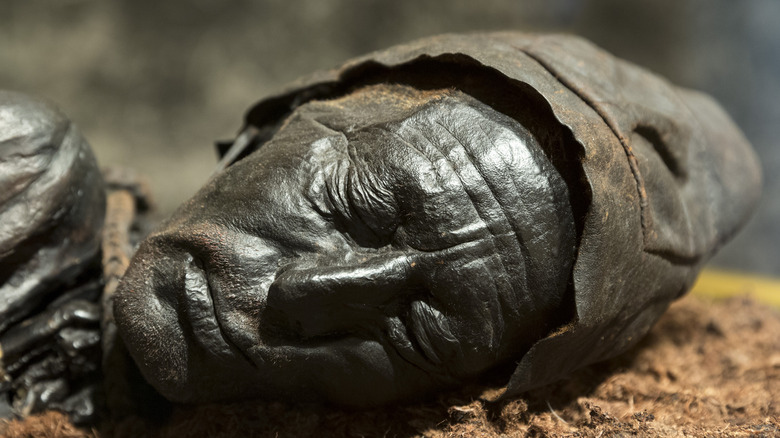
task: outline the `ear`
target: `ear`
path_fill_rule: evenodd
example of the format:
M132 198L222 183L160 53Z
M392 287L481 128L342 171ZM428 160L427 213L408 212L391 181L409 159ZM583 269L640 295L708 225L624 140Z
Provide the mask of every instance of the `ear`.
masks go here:
M328 334L366 322L376 321L378 317L386 316L385 310L404 297L418 291L420 283L415 272L415 265L409 254L398 252L390 252L357 259L353 263L336 265L293 266L282 271L271 285L267 296L267 307L274 315L274 319L294 330L302 337L309 337Z

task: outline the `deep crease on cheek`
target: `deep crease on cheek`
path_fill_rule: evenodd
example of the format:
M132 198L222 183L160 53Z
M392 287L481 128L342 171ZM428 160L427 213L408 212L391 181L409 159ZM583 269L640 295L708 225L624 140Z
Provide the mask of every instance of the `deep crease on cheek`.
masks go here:
M430 374L453 375L463 374L462 363L465 348L472 350L477 347L464 345L452 330L452 317L441 303L449 298L436 293L430 287L426 287L418 293L413 295L398 314L384 314L382 323L371 325L381 327L383 338L378 340L387 348L394 348L404 360ZM467 242L431 252L420 252L409 258L411 266L417 266L421 269L430 270L430 278L421 282L423 286L440 275L447 275L446 272L435 274L434 270L440 269L438 262L451 258L453 252L483 252L492 245L487 238L472 242ZM479 313L471 316L482 321L496 321L496 314L502 310L494 308L495 301L482 297L473 297L483 305L469 307L469 311ZM487 324L493 335L493 324ZM479 263L482 258L478 258L474 263Z

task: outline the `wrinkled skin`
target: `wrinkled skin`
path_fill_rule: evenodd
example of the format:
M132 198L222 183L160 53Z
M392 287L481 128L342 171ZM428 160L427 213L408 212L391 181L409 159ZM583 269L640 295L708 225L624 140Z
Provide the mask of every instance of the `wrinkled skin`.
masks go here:
M165 377L158 389L173 399L186 400L254 394L322 398L347 403L377 403L410 396L475 375L518 354L548 329L565 291L574 253L574 225L566 186L535 140L518 123L459 92L421 93L407 87L373 87L335 101L310 103L299 108L269 143L213 180L143 244L123 283L116 309L126 334L134 340L146 333L166 333L144 339L144 369ZM384 99L387 106L375 108L375 100ZM537 309L530 317L520 309Z
M169 400L191 402L248 397L327 400L357 407L408 398L483 375L501 364L518 364L509 380L507 396L559 379L578 367L619 354L638 341L673 300L688 290L705 260L742 225L757 201L760 179L757 162L744 138L715 103L704 96L675 87L574 37L510 34L442 35L355 59L339 70L319 73L250 109L240 139L251 135L250 147L227 153L232 165L213 179L140 246L116 295L115 310L119 331L144 376Z

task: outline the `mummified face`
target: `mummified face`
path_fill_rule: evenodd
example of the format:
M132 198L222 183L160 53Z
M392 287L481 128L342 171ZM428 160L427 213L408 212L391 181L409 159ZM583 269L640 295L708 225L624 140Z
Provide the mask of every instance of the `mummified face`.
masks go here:
M417 91L401 86L373 86L336 100L308 103L296 109L270 141L214 179L141 245L117 294L116 313L121 333L146 378L167 397L182 402L254 396L323 399L355 405L391 401L455 383L522 354L531 344L549 332L564 299L574 257L575 233L567 186L538 143L519 123L458 91Z

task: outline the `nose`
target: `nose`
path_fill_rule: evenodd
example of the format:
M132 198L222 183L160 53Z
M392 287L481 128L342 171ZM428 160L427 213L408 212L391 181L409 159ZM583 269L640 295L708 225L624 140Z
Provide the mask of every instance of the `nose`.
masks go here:
M139 253L147 252L151 257L141 257L145 259L154 259L157 269L164 271L174 269L163 265L177 265L180 272L182 266L188 265L193 259L202 264L204 269L212 272L237 269L244 265L250 264L256 258L254 253L268 246L261 242L256 242L254 237L237 232L217 224L213 221L204 220L199 222L175 223L163 228L146 238L144 244L139 249Z

